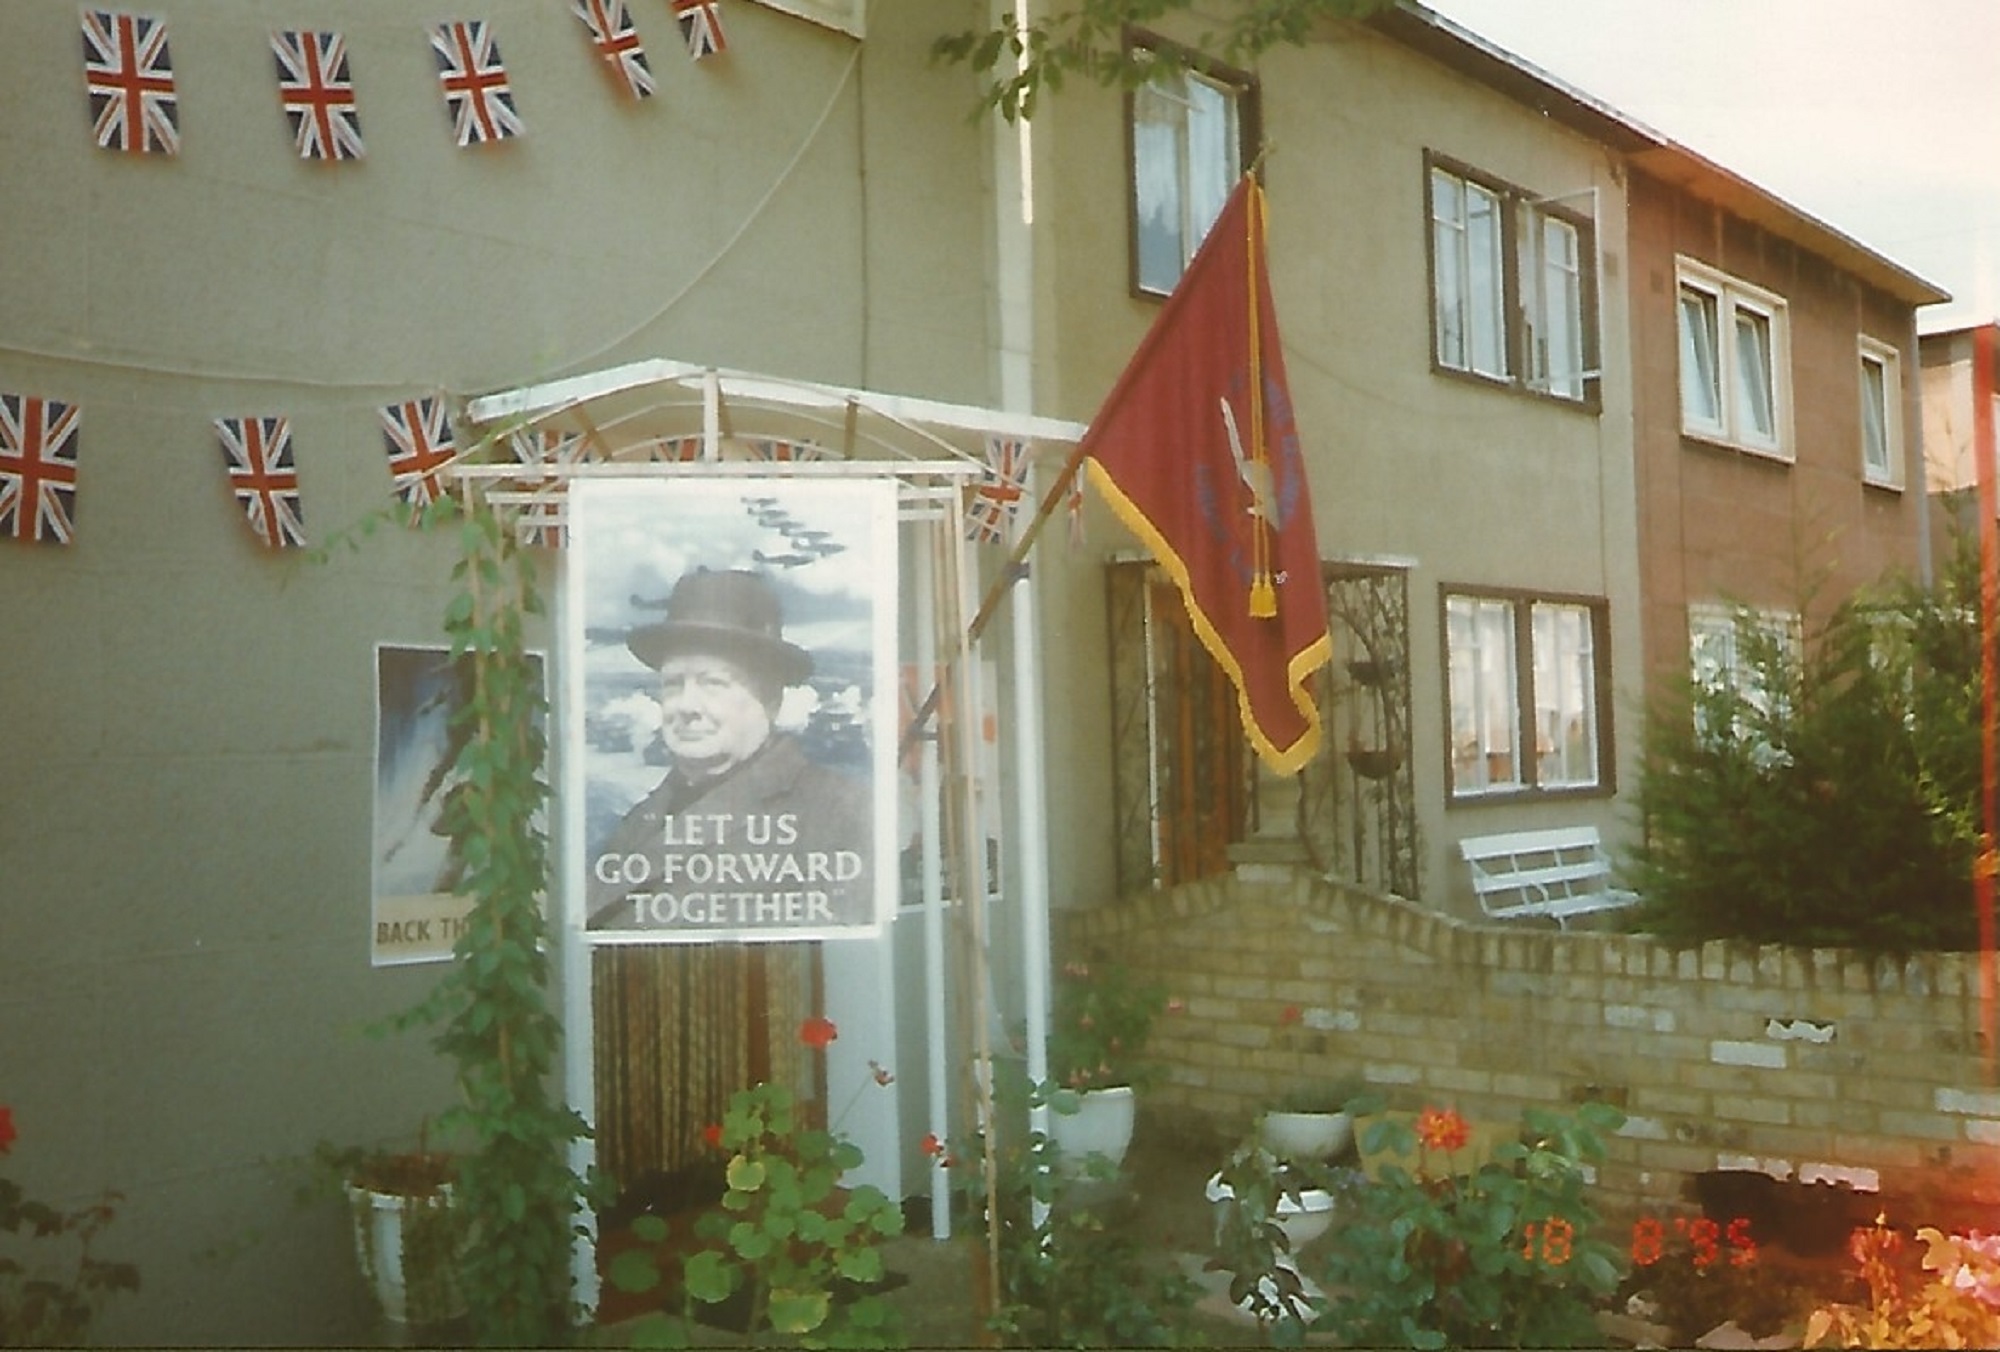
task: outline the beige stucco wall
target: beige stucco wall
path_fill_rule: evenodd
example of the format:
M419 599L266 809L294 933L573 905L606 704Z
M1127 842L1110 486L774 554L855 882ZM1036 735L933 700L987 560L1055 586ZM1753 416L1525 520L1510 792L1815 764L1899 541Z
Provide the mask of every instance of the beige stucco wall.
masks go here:
M1337 24L1305 47L1271 50L1259 65L1268 175L1270 266L1292 394L1307 453L1320 551L1325 558L1409 561L1416 796L1425 845L1424 900L1462 911L1473 906L1454 847L1458 837L1536 825L1594 821L1613 839L1629 824L1616 799L1607 795L1446 808L1441 584L1519 588L1607 599L1618 785L1631 786L1638 735L1627 697L1638 688L1637 589L1621 179L1603 148L1365 28ZM1428 149L1550 197L1593 189L1601 258L1602 410L1593 413L1437 375L1431 370L1424 154ZM1038 254L1045 290L1046 410L1087 420L1159 306L1127 294L1126 156L1118 95L1076 87L1037 120L1036 169L1043 213L1063 245ZM1102 599L1080 582L1048 601L1049 627L1073 638L1051 652L1051 689L1096 707L1051 715L1051 744L1080 749L1072 790L1083 804L1111 801ZM1096 810L1058 819L1051 847L1084 903L1114 891L1108 821ZM1108 520L1093 516L1088 555L1048 550L1065 579L1093 569L1104 551L1129 543Z
M487 3L528 133L513 143L461 151L452 141L421 12L401 0L161 0L179 84L184 148L177 160L115 156L91 145L75 6L13 5L0 16L0 78L11 114L0 125L0 389L72 401L83 410L77 542L67 549L0 543L0 691L10 733L0 788L0 1090L22 1134L7 1169L38 1195L65 1201L115 1186L128 1198L102 1252L140 1261L144 1292L113 1304L99 1332L113 1342L337 1343L368 1336L364 1302L336 1209L295 1210L283 1163L314 1144L403 1137L451 1098L445 1071L418 1035L371 1040L360 1029L422 993L436 970L368 967L374 644L435 642L449 557L444 543L387 531L322 565L261 550L228 492L211 420L224 414L290 416L309 534L318 541L389 500L377 407L435 390L463 396L655 355L970 402L991 402L989 136L969 121L970 77L927 62L930 37L979 9L929 0L876 0L866 44L750 3L727 5L728 55L691 64L666 5L633 6L661 92L637 107L613 96L569 7L532 0ZM270 28L336 27L348 37L368 158L341 167L299 163L274 93Z

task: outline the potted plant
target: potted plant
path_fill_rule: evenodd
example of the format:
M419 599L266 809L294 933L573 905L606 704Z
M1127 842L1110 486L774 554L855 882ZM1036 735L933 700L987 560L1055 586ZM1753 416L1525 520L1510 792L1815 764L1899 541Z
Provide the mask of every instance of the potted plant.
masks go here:
M1328 1162L1347 1154L1353 1143L1353 1114L1349 1105L1366 1090L1359 1077L1349 1076L1335 1080L1305 1083L1292 1087L1280 1100L1278 1106L1264 1113L1259 1124L1259 1135L1264 1147L1282 1160Z
M1300 1274L1296 1259L1300 1250L1324 1233L1334 1218L1335 1195L1323 1185L1323 1171L1310 1163L1281 1160L1253 1138L1239 1145L1207 1182L1204 1194L1215 1214L1215 1253L1203 1270L1229 1274L1228 1300L1254 1318L1270 1342L1280 1321L1312 1322L1323 1305L1323 1292Z
M1065 1159L1082 1162L1096 1153L1116 1168L1128 1149L1135 1119L1135 1087L1147 1072L1138 1059L1150 1038L1155 1021L1166 1006L1165 993L1156 986L1138 981L1123 966L1067 963L1055 990L1048 1043L1049 1077L1058 1086L1050 1132Z
M320 1146L315 1155L321 1169L334 1180L348 1207L358 1265L386 1320L395 1325L430 1329L460 1319L468 1310L459 1267L465 1244L464 1221L454 1208L455 1155L430 1149L421 1129L415 1149Z

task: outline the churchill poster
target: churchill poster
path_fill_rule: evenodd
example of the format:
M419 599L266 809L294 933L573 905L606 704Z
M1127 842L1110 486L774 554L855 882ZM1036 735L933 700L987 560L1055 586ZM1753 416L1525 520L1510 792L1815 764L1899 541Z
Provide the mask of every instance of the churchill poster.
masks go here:
M579 741L566 759L572 832L582 841L581 877L570 880L586 934L597 942L670 943L848 937L874 935L893 905L896 581L895 488L892 482L733 478L704 480L584 480L572 486L567 661Z

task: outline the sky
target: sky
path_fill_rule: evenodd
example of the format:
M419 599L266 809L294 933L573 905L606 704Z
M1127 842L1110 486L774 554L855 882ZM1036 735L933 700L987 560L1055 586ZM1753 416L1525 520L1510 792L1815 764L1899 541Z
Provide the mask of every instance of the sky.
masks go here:
M1433 9L1498 46L1754 183L1953 295L1953 301L1920 312L1924 331L2000 317L2000 0L1577 0L1425 0Z

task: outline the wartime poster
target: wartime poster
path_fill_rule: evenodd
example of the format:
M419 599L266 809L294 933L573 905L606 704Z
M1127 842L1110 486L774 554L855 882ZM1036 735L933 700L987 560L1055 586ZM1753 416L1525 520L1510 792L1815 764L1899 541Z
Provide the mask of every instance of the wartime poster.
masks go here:
M567 656L572 707L565 759L571 829L579 834L583 877L570 880L588 936L600 942L674 943L871 936L894 902L896 493L892 482L739 478L716 480L583 480L572 488Z
M453 767L461 746L450 724L465 700L466 662L453 662L446 648L385 645L376 646L377 726L371 929L371 964L381 966L448 959L471 903L457 894L463 862L440 826L440 811L454 783ZM530 655L539 672L542 658Z

